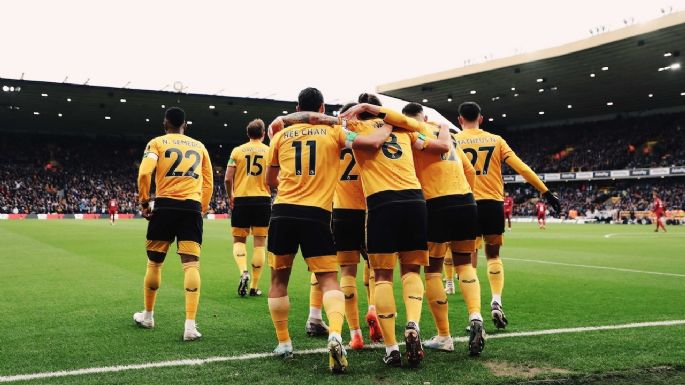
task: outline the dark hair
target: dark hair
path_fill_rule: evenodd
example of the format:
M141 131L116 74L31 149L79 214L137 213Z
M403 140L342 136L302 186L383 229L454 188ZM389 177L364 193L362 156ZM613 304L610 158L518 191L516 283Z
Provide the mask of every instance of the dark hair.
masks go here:
M366 103L379 106L383 106L380 100L376 95L367 93L361 93L358 98L358 103ZM360 120L368 120L376 117L376 116L367 112L363 112L358 115Z
M178 129L182 126L186 119L184 110L178 107L172 107L167 109L165 113L165 118L169 124Z
M247 136L252 139L259 139L263 137L265 130L265 125L262 119L255 119L248 123L246 131L247 131Z
M358 104L358 103L353 102L349 102L342 106L340 110L339 109L339 113L343 113L345 112L354 106Z
M481 114L481 108L477 103L473 102L465 102L460 105L458 109L460 117L469 122L476 121Z
M299 93L298 98L298 103L300 111L318 112L319 108L324 104L324 99L322 94L317 88L309 87L304 89Z
M415 117L419 114L423 112L423 108L420 104L413 102L411 102L404 106L401 112L405 115L411 117Z

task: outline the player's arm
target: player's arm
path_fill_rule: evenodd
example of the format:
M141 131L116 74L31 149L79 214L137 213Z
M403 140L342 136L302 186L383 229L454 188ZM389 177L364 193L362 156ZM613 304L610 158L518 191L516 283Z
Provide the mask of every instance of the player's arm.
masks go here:
M231 155L228 162L226 169L224 181L225 189L227 196L228 202L230 209L233 209L234 197L233 190L235 173L236 171L236 165L234 155L234 151L232 151Z
M371 133L367 135L360 135L354 131L343 130L343 135L345 136L344 143L345 147L357 150L370 151L377 151L387 140L392 131L392 126L385 124L382 126L377 128Z
M213 171L210 158L206 149L207 148L203 149L202 172L202 190L201 205L203 214L207 212L209 208L209 206L213 192Z
M560 205L559 198L550 192L546 185L540 179L535 172L516 155L509 147L506 142L502 141L503 150L504 154L503 158L505 162L528 182L535 187L538 191L542 193L546 201L551 204L557 213L560 213Z
M147 218L151 213L149 209L150 193L152 174L156 167L159 156L159 152L155 140L149 142L144 153L144 155L139 167L137 182L138 184L138 192L139 202L142 208L143 216Z
M352 107L340 115L341 118L346 119L355 119L362 113L366 112L376 116L382 119L387 123L393 126L403 128L409 131L417 131L425 134L431 130L431 126L424 122L420 122L415 119L406 116L400 113L385 107L365 103L361 103Z
M451 139L449 131L449 126L445 124L441 124L437 139L428 140L425 145L423 150L427 152L438 154L442 154L451 151L451 145L450 143Z
M279 179L280 167L278 156L278 147L279 143L280 135L276 135L270 144L269 149L267 156L267 166L265 179L267 184L269 188L273 190L278 188L279 183Z
M459 146L456 149L457 154L460 158L465 176L470 187L472 191L474 191L476 182L477 180L476 175L476 171L474 167L471 163L469 159L465 154L463 150Z

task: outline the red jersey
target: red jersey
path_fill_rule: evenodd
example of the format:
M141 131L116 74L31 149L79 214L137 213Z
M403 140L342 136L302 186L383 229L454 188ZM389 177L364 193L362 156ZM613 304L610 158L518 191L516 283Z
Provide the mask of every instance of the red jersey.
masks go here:
M542 201L538 201L535 206L536 210L538 216L544 216L546 212L546 205Z
M503 206L505 212L510 212L513 210L514 202L513 198L509 196L504 198Z
M116 199L111 199L109 202L109 211L116 211L118 207Z
M661 216L664 215L664 206L662 201L658 198L656 198L653 204L653 211L657 216Z

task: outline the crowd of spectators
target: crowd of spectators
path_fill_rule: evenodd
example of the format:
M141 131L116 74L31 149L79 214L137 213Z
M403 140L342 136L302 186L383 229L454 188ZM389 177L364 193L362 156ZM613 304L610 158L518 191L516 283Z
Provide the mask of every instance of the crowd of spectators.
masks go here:
M106 213L109 199L117 199L120 213L138 213L136 180L139 163L145 143L121 138L105 137L44 136L40 135L28 137L16 134L6 134L0 146L0 213L40 214L45 213ZM228 213L225 201L226 195L223 188L223 175L220 167L216 167L214 199L211 204L212 213ZM222 165L221 156L227 157L222 147L216 146L214 165Z
M653 202L652 192L656 191L659 197L663 202L667 210L685 210L685 182L683 178L611 181L575 182L554 183L548 186L561 198L562 215L567 216L570 210L576 210L580 216L593 216L600 212L604 216L609 212L616 214L623 212L630 212L651 211ZM535 203L540 194L531 186L527 184L509 184L505 188L515 200L514 215L523 216L533 216L535 212Z
M623 169L685 165L685 113L678 114L657 115L642 117L622 118L613 120L575 124L571 126L546 127L502 133L502 135L521 158L536 172L576 172L581 171ZM504 173L514 173L508 169Z
M117 199L120 213L137 213L136 175L145 140L110 136L29 135L6 133L0 145L0 213L38 214L43 213L105 213L110 199ZM518 155L537 172L555 172L685 165L685 113L634 118L501 133ZM648 207L653 183L646 180L639 182L607 182L558 184L565 212L573 208L582 214L590 210L616 205L622 209L644 210ZM223 184L224 167L233 145L206 143L215 169L214 197L210 205L211 213L228 213ZM527 214L533 209L529 199L534 195L529 185L508 185L519 203L516 214ZM680 206L683 198L683 182L671 184L654 184L662 189L662 198L669 207ZM505 174L514 172L505 169Z

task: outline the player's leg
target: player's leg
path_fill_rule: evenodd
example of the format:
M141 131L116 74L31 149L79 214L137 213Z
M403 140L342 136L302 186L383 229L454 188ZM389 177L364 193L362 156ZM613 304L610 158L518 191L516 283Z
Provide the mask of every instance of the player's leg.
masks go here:
M393 270L397 262L397 236L394 232L396 223L392 221L393 208L387 208L394 205L386 204L386 205L369 209L367 223L367 241L368 255L370 267L373 271L375 280L375 288L373 296L379 323L385 346L385 355L383 359L384 363L389 366L401 366L401 356L395 333L396 307L393 289Z
M478 355L482 352L485 342L485 331L483 325L483 319L481 313L481 296L480 285L476 270L471 263L471 252L475 247L475 239L468 240L456 241L451 243L452 253L454 262L459 278L459 284L461 293L467 308L467 312L469 321L469 351L470 355Z
M253 255L251 265L252 269L252 273L249 296L258 296L262 295L262 291L259 288L259 283L265 260L266 232L268 232L268 228L253 228ZM262 230L264 235L262 236L257 234L262 234Z
M301 250L310 271L314 273L323 293L323 307L328 321L329 329L328 345L329 355L329 367L332 372L339 373L346 371L348 366L346 352L342 344L341 336L345 313L345 296L342 291L337 277L338 263L332 234L330 230L330 216L327 221L303 221L298 228L299 238L301 242Z
M231 213L231 221L233 240L233 252L234 260L238 268L240 275L238 289L238 295L242 297L246 295L249 285L250 278L247 265L247 260L246 239L250 233L251 213L251 206L243 205L235 205Z
M269 255L271 274L271 280L268 295L268 304L269 310L276 334L278 344L273 352L285 359L292 357L293 349L288 327L288 323L290 303L287 289L291 272L294 254L278 255L274 255L270 253Z
M429 304L429 308L434 320L438 334L429 340L424 342L424 346L429 348L447 351L453 351L453 342L450 333L448 315L448 303L445 290L442 285L441 274L444 258L436 257L429 257L429 265L425 269L426 298ZM447 244L433 244L429 243L429 255L439 255L445 252Z
M260 296L262 293L259 287L259 282L265 261L266 251L266 238L268 234L268 229L271 212L271 204L253 206L253 214L251 220L251 231L253 235L253 253L251 267L252 265L252 273L249 296Z
M329 328L323 320L322 312L323 302L323 293L315 274L311 272L310 277L309 313L309 315L305 326L305 330L308 335L312 337L317 336L329 336Z
M479 230L483 235L487 265L488 278L492 294L491 309L494 324L498 329L506 327L508 321L507 320L502 309L502 293L504 285L504 272L503 265L500 255L500 248L503 242L504 223L500 219L503 214L503 202L491 200L482 200L477 202L478 214Z
M178 252L183 266L184 276L185 304L186 318L183 337L184 341L193 341L203 336L197 331L196 320L196 315L198 310L201 288L201 282L199 268L199 260L201 248L203 231L203 219L201 213L188 212L184 212L178 216L181 219L176 222L176 236L178 243Z
M356 281L357 273L357 267L359 263L364 241L365 219L365 214L363 210L333 209L332 227L337 255L337 261L340 266L341 274L340 285L345 297L345 314L350 332L350 348L355 349L362 349L364 345L359 321L358 294Z
M383 337L379 321L375 304L375 292L376 282L374 270L370 268L368 258L366 255L364 263L364 281L367 288L367 293L368 307L365 320L369 329L369 336L373 343L377 343L382 341Z
M448 307L446 293L442 281L443 262L448 248L449 233L448 228L450 224L449 220L451 216L447 204L452 198L448 196L431 199L427 201L427 231L429 264L425 268L425 294L438 334L422 344L428 348L449 351L453 351L453 343L450 335L448 315ZM448 280L453 278L447 276Z
M238 228L234 227L232 230L233 234L233 252L234 260L237 266L240 275L238 287L237 291L239 296L246 296L250 278L247 268L247 262L246 243L247 235L249 235L249 228Z
M451 252L448 247L443 261L443 267L445 278L445 293L450 295L455 294L456 291L454 282L455 272Z
M273 220L269 228L267 246L268 250L269 264L271 271L271 281L268 296L268 306L279 344L273 352L284 358L292 357L293 348L288 329L288 314L290 306L287 288L294 258L298 248L297 234L293 227L297 225L292 220L280 218Z
M154 307L158 290L161 284L161 274L162 268L170 243L173 239L173 229L169 224L168 212L157 212L149 219L146 237L146 251L148 260L144 280L144 311L134 313L133 318L137 325L146 328L152 328L155 326L154 317Z
M485 235L485 252L487 260L487 266L488 278L491 290L492 299L491 300L491 310L493 322L498 329L507 327L508 321L502 309L502 295L504 284L504 270L502 261L500 257L501 235Z
M424 354L419 332L420 321L424 292L424 285L420 275L420 267L429 265L429 256L427 242L427 211L425 202L417 202L409 204L402 204L402 213L404 217L399 220L403 225L400 230L396 229L399 240L399 256L407 323L405 327L405 343L407 360L411 366L416 366L422 361Z

